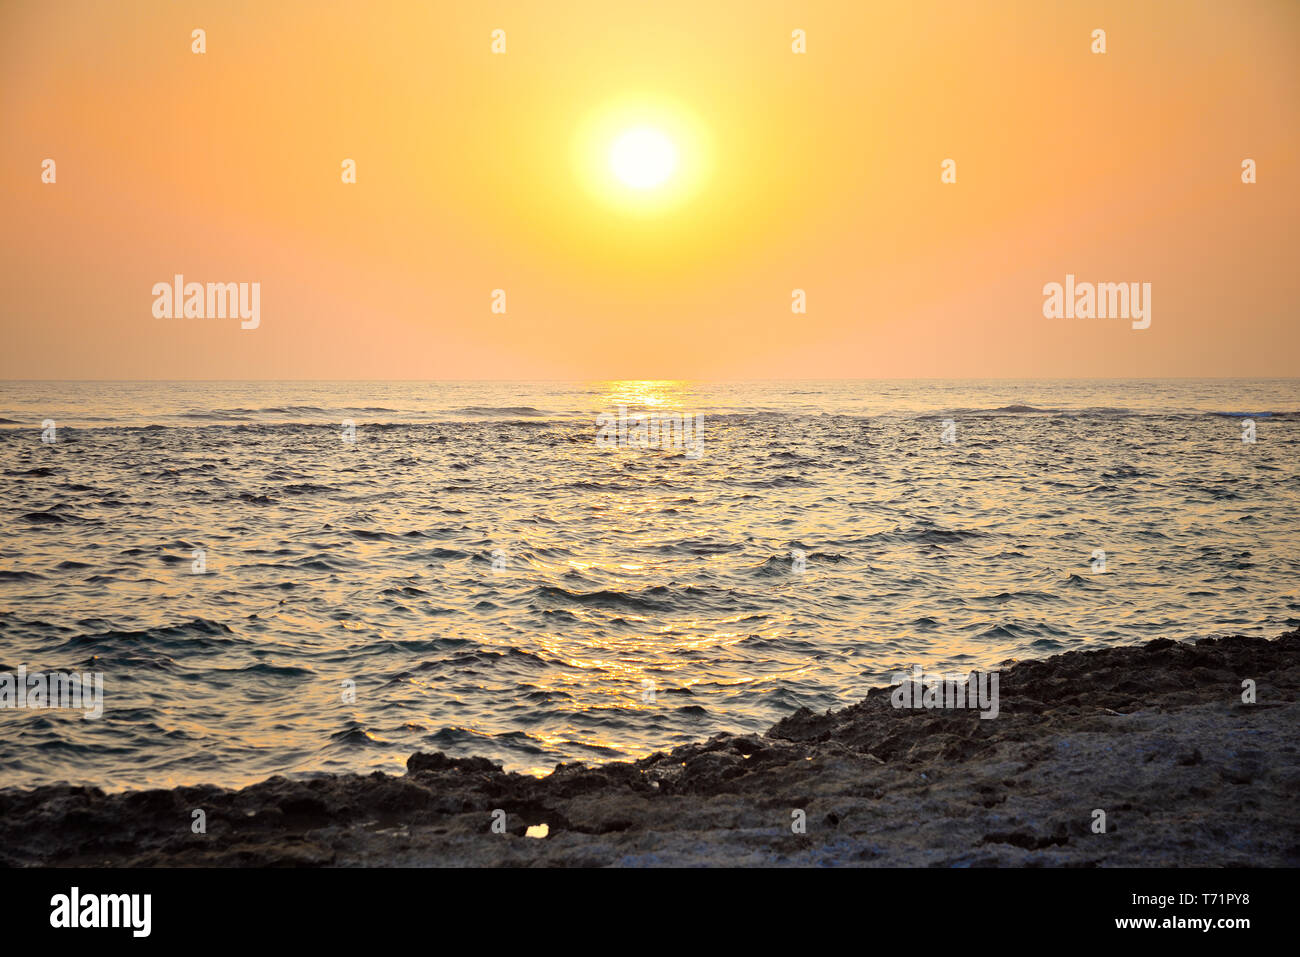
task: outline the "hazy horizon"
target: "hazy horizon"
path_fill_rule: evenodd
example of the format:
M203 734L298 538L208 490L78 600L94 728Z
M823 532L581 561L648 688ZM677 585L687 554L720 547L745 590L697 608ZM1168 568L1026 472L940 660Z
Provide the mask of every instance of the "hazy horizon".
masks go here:
M696 378L654 377L636 378L586 377L553 377L501 378L495 377L385 378L333 377L263 377L241 378L200 377L190 378L138 377L131 378L113 377L9 377L0 380L6 382L259 382L417 383L472 382L494 383L567 382L699 382L710 383L743 382L775 383L782 382L878 382L898 381L972 382L987 381L1025 382L1114 381L1300 381L1300 376L1291 375L1209 376L851 376L829 377L816 376Z

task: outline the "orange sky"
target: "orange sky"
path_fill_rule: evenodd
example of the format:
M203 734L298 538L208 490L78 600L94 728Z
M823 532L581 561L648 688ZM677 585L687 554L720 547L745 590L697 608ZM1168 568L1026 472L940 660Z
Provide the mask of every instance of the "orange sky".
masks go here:
M1300 186L1300 5L1291 0L1124 2L619 2L176 2L5 0L0 6L0 378L731 378L735 377L1295 375L1300 372ZM683 166L659 192L633 195L603 182L606 134L646 119L677 138ZM1152 327L1136 332L1124 320L1044 319L1042 286L1070 272L1084 280L1152 283ZM229 319L155 319L151 288L178 273L198 282L261 282L261 327L248 331ZM792 289L807 290L808 314L791 314ZM1258 184L1240 182L1245 157L1258 162ZM341 183L342 159L357 160L357 184ZM957 161L957 184L939 182L944 158ZM207 53L191 53L191 30L207 30ZM1093 28L1107 30L1107 53L1091 53ZM491 30L506 30L507 53L491 53ZM506 290L507 314L491 313L491 291ZM791 53L793 29L807 31L807 54ZM43 159L57 161L57 183L41 183Z

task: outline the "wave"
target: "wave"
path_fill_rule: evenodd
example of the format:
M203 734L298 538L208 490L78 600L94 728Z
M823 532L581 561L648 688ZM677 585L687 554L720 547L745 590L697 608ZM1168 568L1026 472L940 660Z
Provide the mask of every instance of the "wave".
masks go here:
M108 431L133 433L196 429L275 434L337 434L343 419L373 415L398 417L356 422L358 441L377 434L464 429L503 426L544 430L579 429L565 437L568 441L582 443L595 434L597 411L552 413L532 406L472 406L449 410L409 412L380 408L323 408L311 406L286 406L257 409L196 410L161 417L172 422L135 423L125 418L79 416L76 421L97 425L61 426L59 442L75 443L74 434ZM730 427L746 427L778 439L781 429L832 428L862 428L862 432L834 436L840 439L852 438L854 445L826 445L823 451L852 452L862 444L871 445L876 428L899 422L934 422L948 419L1011 418L1074 420L1124 418L1176 420L1198 417L1292 421L1300 419L1300 411L1249 411L1178 409L1142 410L1107 406L1064 408L1012 404L994 407L955 408L943 411L901 411L881 413L784 411L752 409L702 411L705 440ZM817 459L808 452L785 449L771 455L772 465L814 463ZM295 416L297 421L278 421L257 418L266 415ZM0 436L17 435L18 429L4 429Z
M45 576L36 573L19 571L0 570L0 582L32 582L45 580Z
M113 651L136 652L147 649L174 651L224 647L239 641L228 626L220 622L197 617L184 623L132 630L112 628L100 631L88 631L71 637L64 644L64 649L93 648L97 656ZM97 621L93 624L103 625L108 623Z
M548 601L572 602L577 605L611 610L650 611L666 612L681 609L688 599L698 599L706 596L712 590L695 586L657 585L634 591L605 589L589 592L572 591L558 586L541 586L533 590L533 596Z
M451 414L478 417L511 416L544 416L549 414L530 406L471 406L453 410Z
M342 407L325 407L310 405L285 405L254 408L212 409L194 409L184 412L176 413L173 417L184 419L237 419L260 415L297 415L332 416L358 414L402 414L402 410L378 406Z
M46 510L29 512L20 516L21 520L31 524L41 524L46 525L85 522L86 520L75 512L68 506L64 504L57 504Z
M1285 420L1293 420L1300 419L1300 412L1290 411L1258 411L1254 412L1238 411L1215 411L1203 413L1208 416L1235 418L1267 418Z

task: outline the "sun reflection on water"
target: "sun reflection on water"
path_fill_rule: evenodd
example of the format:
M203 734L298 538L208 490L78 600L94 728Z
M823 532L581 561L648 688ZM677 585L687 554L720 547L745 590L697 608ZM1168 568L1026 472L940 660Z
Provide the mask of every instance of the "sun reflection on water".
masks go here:
M611 406L625 405L631 407L660 408L681 408L684 400L689 394L689 384L684 380L614 380L600 384L606 402Z

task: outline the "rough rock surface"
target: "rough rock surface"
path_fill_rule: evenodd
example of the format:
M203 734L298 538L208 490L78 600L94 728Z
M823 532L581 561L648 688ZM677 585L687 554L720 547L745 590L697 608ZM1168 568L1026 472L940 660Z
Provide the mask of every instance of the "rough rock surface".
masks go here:
M1076 652L1007 667L1000 674L1000 714L989 721L970 711L895 709L887 687L838 712L796 711L760 736L720 736L633 763L560 765L544 779L504 772L487 759L415 753L405 775L331 775L299 780L276 777L238 791L206 786L107 794L95 788L60 786L0 791L0 864L96 866L821 865L932 866L1036 865L1300 866L1300 761L1295 750L1300 719L1300 634L1299 630L1271 639L1236 637ZM194 809L206 812L207 834L190 832ZM1242 703L1242 680L1256 682L1257 703ZM495 809L505 811L506 833L491 830ZM1095 809L1105 811L1106 833L1092 832ZM525 835L529 826L547 824L545 839ZM791 830L800 810L807 832Z

